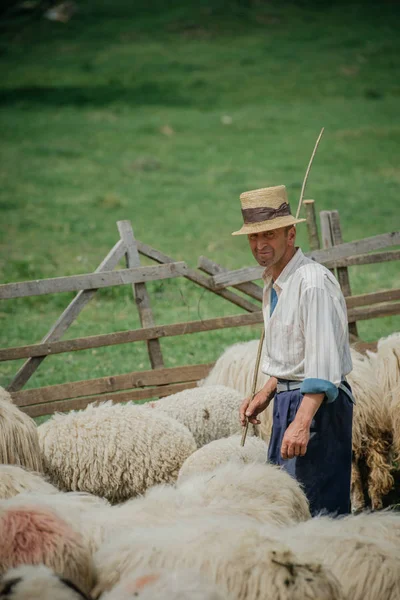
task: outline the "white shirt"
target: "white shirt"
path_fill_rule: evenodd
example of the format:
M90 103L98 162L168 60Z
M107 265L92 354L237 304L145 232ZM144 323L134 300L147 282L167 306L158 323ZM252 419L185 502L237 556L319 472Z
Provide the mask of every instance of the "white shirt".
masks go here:
M298 250L273 284L272 278L264 273L263 310L265 329L265 343L262 370L266 374L282 379L302 381L309 378L323 379L337 386L352 369L352 363L349 345L347 313L345 301L338 282L328 269L322 265L304 256L300 248ZM270 315L270 299L272 285L278 295L278 301L271 317Z

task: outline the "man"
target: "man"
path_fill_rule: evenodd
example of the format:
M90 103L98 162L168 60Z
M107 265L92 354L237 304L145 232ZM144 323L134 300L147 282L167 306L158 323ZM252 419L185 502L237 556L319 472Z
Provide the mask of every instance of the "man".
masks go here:
M309 501L312 514L323 512L346 515L350 510L350 487L352 448L352 422L353 400L350 388L344 378L352 369L349 345L346 305L338 282L328 269L304 256L300 248L295 247L296 225L305 219L295 219L291 214L284 185L242 193L241 198L244 226L232 235L247 234L251 250L258 263L265 267L264 276L263 309L265 328L265 342L262 369L270 378L264 387L252 398L244 400L240 409L240 419L244 426L247 418L255 425L261 422L256 418L268 405L274 396L272 435L268 452L268 461L280 465L301 483Z

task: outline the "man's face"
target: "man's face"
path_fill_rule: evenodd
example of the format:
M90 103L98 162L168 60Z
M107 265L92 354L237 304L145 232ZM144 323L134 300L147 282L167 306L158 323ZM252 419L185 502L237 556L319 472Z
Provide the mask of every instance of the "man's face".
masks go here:
M295 228L293 227L288 230L285 228L280 228L268 231L248 235L249 244L253 255L257 262L263 267L268 268L278 264L285 256L288 251L294 246L295 234Z

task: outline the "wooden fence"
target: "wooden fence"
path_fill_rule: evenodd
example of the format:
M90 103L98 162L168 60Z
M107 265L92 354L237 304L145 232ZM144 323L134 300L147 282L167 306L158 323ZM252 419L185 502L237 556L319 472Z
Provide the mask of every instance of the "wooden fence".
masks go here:
M160 343L160 338L263 323L261 310L262 288L252 280L260 279L262 268L252 267L231 271L203 256L199 258L197 270L192 268L135 239L130 221L117 222L120 239L93 273L50 279L0 285L0 299L80 290L44 338L36 344L0 349L0 361L27 359L7 387L14 401L22 410L33 417L82 408L92 402L109 398L117 402L138 401L154 397L162 397L197 385L198 380L206 376L213 364L204 364L165 368ZM342 243L338 211L325 211L321 213L322 249L318 232L313 201L305 201L310 249L308 255L335 271L346 298L350 330L358 350L374 349L376 345L364 343L357 338L357 321L400 313L400 290L396 289L352 296L348 268L354 265L373 264L400 259L400 251L392 250L381 252L377 251L400 243L400 232L385 234L346 244ZM135 372L26 390L22 389L48 355L129 343L146 341L152 370ZM183 277L243 309L245 314L165 325L155 325L146 281L164 279L173 277ZM131 284L140 317L141 328L132 330L66 340L60 338L101 287ZM140 254L154 260L159 265L142 267L140 263ZM125 257L126 268L114 271L120 260Z

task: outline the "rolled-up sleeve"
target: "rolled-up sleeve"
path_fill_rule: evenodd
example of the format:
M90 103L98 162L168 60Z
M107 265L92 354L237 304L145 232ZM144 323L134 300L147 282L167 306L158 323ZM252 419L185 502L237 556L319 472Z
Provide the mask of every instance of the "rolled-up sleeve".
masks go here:
M305 344L304 365L304 379L300 389L302 393L325 393L328 402L334 401L338 394L338 387L342 378L342 359L340 351L344 344L347 334L347 316L346 311L337 297L330 293L328 289L317 287L308 287L302 294L300 304L300 312Z

